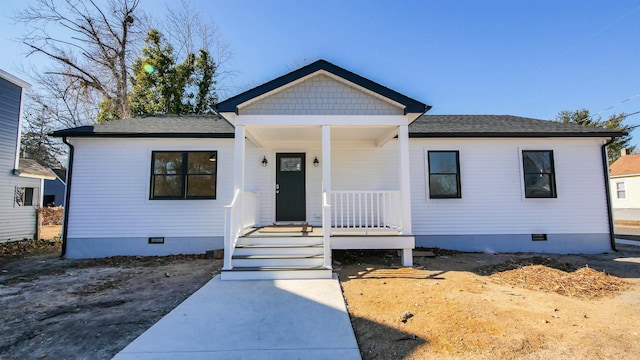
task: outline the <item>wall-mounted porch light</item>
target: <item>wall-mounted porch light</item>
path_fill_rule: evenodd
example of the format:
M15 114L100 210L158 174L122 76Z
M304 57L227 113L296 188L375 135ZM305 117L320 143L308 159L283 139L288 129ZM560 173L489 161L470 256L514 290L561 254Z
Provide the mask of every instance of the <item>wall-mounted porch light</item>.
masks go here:
M209 159L207 159L211 162L215 162L216 160L216 154L215 152L211 152L209 156Z
M319 161L317 157L318 156L316 156L313 161L313 163L314 167L318 167L319 165Z
M262 161L261 162L262 166L265 167L268 165L268 161L266 157L267 156L264 156Z

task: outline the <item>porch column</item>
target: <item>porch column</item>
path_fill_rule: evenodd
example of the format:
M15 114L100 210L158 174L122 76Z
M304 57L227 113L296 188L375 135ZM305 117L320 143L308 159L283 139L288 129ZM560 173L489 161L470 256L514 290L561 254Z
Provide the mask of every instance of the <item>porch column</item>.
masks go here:
M244 175L245 153L245 131L244 126L236 126L234 136L234 159L232 203L225 206L225 219L224 242L224 257L223 270L230 270L233 268L232 261L232 257L235 246L235 241L240 230L242 209L242 191L244 191ZM237 193L238 194L237 204L233 202Z
M331 180L331 139L330 126L324 124L322 127L322 189L323 193L322 214L323 243L324 245L324 268L330 269L332 265L331 238L331 206L330 202Z
M239 190L244 192L244 178L245 156L245 131L244 126L235 126L234 151L234 194Z
M331 141L330 126L324 125L322 129L322 186L323 192L327 192L331 191Z
M408 125L400 125L398 136L399 141L400 167L399 171L400 177L400 188L402 203L402 226L404 235L412 235L411 210L411 200L410 177L410 160L408 134Z
M410 157L409 148L408 125L401 125L398 132L400 161L399 160L400 168L400 188L402 208L402 223L403 235L412 235L411 200L410 177ZM412 249L408 248L401 250L401 261L403 266L413 266Z

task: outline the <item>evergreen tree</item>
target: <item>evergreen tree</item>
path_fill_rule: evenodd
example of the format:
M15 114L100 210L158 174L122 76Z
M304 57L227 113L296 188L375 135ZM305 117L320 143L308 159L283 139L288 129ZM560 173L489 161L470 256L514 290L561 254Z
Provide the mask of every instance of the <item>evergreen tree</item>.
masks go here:
M565 110L559 112L555 119L557 121L565 123L573 123L584 126L588 126L599 127L612 130L625 132L628 134L615 139L607 148L609 164L613 162L619 158L621 154L621 150L625 148L632 152L634 151L635 147L630 145L631 137L630 133L633 129L632 126L623 124L623 122L626 118L626 114L622 113L618 115L613 114L606 120L602 120L600 117L596 118L592 117L588 109L581 109L573 111Z
M216 100L214 87L215 83L214 78L216 67L207 50L200 50L197 57L192 53L188 53L182 63L177 63L174 50L159 31L151 28L146 39L146 44L141 53L142 57L136 58L133 65L134 75L132 82L133 86L130 98L130 104L132 112L135 116L141 116L155 114L173 114L206 113Z

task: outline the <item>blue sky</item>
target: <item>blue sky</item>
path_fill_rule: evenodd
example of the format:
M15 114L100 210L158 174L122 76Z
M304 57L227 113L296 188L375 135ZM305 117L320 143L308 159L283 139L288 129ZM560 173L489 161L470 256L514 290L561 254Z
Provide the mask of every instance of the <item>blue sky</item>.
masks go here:
M431 114L510 114L551 120L560 110L586 108L605 117L612 113L640 111L640 84L640 2L620 0L613 1L541 0L467 1L445 0L430 1L298 0L192 0L201 15L215 23L235 54L230 67L238 73L226 84L241 90L289 72L297 61L323 58L432 106ZM23 50L11 40L23 30L10 24L7 16L31 0L0 0L0 45L3 50L0 67L11 72L24 60ZM171 1L142 0L144 9L154 16L160 16L176 3ZM626 119L631 124L640 124L639 114ZM633 98L610 110L604 110L629 98Z

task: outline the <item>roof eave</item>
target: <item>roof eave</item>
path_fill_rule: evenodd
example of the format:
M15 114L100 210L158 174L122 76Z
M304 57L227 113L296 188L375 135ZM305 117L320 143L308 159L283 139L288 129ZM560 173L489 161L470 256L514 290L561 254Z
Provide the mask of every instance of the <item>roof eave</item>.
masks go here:
M458 132L436 133L412 132L410 130L409 137L412 138L454 138L481 137L488 138L492 137L515 138L526 138L571 137L601 137L605 138L614 137L619 137L625 134L617 132L603 133L594 133L556 132L512 132L508 133L502 132Z
M55 174L49 175L41 174L37 174L21 171L18 169L14 169L13 171L16 176L28 178L44 179L49 180L54 180L57 178Z
M91 137L114 138L234 138L234 133L97 133L75 132L56 131L48 135L55 137L66 137L70 138L75 137Z

